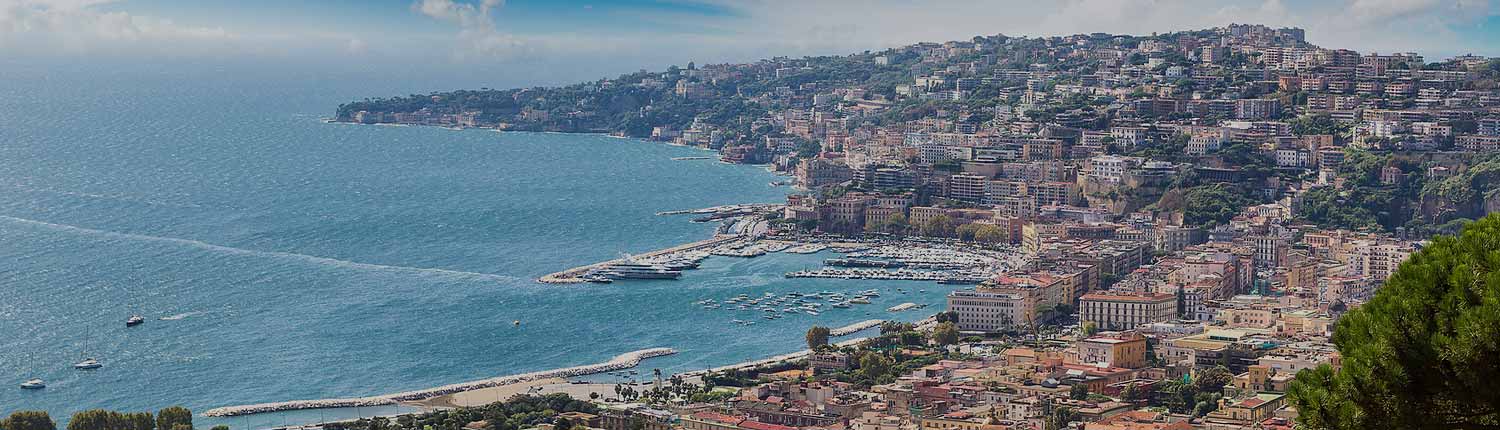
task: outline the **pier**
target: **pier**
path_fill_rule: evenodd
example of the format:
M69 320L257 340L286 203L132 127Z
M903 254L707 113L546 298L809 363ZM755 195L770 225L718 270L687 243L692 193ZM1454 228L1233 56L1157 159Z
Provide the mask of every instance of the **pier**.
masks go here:
M635 367L644 359L674 354L676 350L669 348L653 348L621 354L606 362L572 367L505 376L426 389L370 397L291 401L215 408L204 412L205 416L226 417L262 413L309 409L377 406L397 404L403 402L423 400L449 394L544 379L573 377L619 370Z
M583 276L588 273L602 267L623 262L621 258L569 269L539 277L538 282L549 284L569 284L586 282ZM720 235L712 238L633 256L636 258L647 259L668 254L695 251L715 247L722 244L745 238L740 235Z

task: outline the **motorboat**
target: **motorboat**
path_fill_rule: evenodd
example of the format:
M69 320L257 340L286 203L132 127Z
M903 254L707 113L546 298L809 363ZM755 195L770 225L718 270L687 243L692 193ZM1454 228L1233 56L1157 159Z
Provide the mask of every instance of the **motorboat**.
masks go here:
M145 320L142 316L138 315L133 315L128 318L125 322L126 327L132 327L143 324Z
M28 380L20 384L21 389L41 389L46 387L45 382L41 379L37 378Z

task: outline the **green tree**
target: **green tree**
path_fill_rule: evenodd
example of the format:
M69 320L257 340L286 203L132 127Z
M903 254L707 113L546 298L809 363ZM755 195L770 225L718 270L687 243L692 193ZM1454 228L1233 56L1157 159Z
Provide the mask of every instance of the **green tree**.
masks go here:
M55 424L46 411L17 411L12 413L4 419L0 421L0 429L9 430L56 430Z
M1225 223L1238 214L1246 207L1255 202L1244 194L1247 187L1222 184L1214 184L1195 187L1187 190L1184 196L1184 223L1190 225L1216 225Z
M870 379L876 379L888 373L893 362L881 354L873 351L868 351L859 360L860 370L861 374Z
M806 341L809 348L815 350L828 345L831 336L831 332L829 328L820 326L812 326L806 333Z
M156 428L159 430L177 430L177 426L185 426L190 429L192 428L192 414L188 409L178 406L173 406L158 411L156 418Z
M920 227L920 231L923 236L934 237L950 237L954 236L954 221L949 217L945 215L938 215L924 222Z
M136 413L126 413L121 416L122 420L125 426L122 430L153 430L155 426L153 415L149 412L140 412Z
M1170 379L1157 384L1154 388L1153 395L1150 402L1150 406L1163 406L1175 413L1189 413L1196 403L1195 398L1198 393L1194 385L1184 383L1175 379Z
M1085 400L1088 398L1089 392L1087 385L1079 383L1080 384L1075 384L1070 387L1069 398L1075 400Z
M1059 407L1054 409L1051 414L1047 418L1044 424L1044 429L1049 430L1057 430L1066 429L1069 423L1079 420L1079 414L1073 409L1069 407Z
M944 346L956 344L959 339L959 333L956 325L951 322L944 322L937 324L933 331L933 340L938 344Z
M959 240L966 241L974 241L977 232L981 226L980 224L973 223L969 223L957 227L955 230L956 236Z
M93 409L79 412L74 414L68 423L67 430L116 430L122 428L123 417L119 413L100 409Z
M1222 391L1223 387L1231 382L1233 377L1232 373L1224 366L1221 365L1199 371L1194 377L1194 386L1199 392L1208 393L1216 393Z
M1097 323L1093 321L1086 321L1081 324L1080 329L1080 333L1082 337L1090 337L1099 332L1099 328Z
M994 225L982 225L975 231L975 241L987 244L998 244L1006 242L1009 240L1007 232Z
M1141 393L1139 388L1136 383L1132 382L1122 388L1120 398L1126 402L1134 402L1141 399Z
M940 323L949 322L956 323L958 316L956 311L946 311L935 314L935 320Z
M1500 233L1500 215L1493 214L1465 227L1458 237L1440 236L1403 263L1371 300L1340 317L1332 339L1343 359L1338 371L1326 365L1299 372L1287 391L1303 427L1317 429L1403 428L1408 429L1500 429L1500 387L1493 383L1500 375L1500 309Z

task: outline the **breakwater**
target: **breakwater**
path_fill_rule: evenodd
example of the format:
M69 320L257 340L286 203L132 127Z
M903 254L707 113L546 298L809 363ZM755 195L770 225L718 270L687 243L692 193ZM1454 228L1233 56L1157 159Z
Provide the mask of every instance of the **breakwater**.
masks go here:
M830 330L830 336L835 337L845 336L867 329L878 326L885 322L885 320L879 319L870 319Z
M624 262L622 258L569 269L539 277L538 282L549 284L569 284L585 282L584 276L590 272L603 267ZM649 259L669 254L695 251L720 245L729 242L744 238L738 235L719 235L712 238L671 247L634 256L639 259Z
M566 378L613 371L635 367L644 359L674 354L676 350L669 348L653 348L622 354L602 363L527 373L447 385L433 388L369 397L290 401L215 408L204 412L205 416L222 417L306 409L382 406L396 404L400 402L423 400L449 394L550 378Z

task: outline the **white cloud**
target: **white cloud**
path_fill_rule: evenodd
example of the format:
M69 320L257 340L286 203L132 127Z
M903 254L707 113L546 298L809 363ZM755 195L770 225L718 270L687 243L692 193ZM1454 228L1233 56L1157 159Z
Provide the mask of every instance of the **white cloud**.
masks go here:
M458 29L454 54L455 59L462 60L504 59L516 56L525 52L529 44L516 35L500 32L496 27L493 20L493 12L504 6L504 0L481 0L478 4L457 2L453 0L420 0L412 5L412 9L420 14L456 25Z
M232 42L237 36L221 27L184 26L170 20L137 15L119 11L105 11L100 8L113 0L0 0L0 47L22 47L40 50L60 49L71 52L126 46L170 49L184 45L220 45Z

